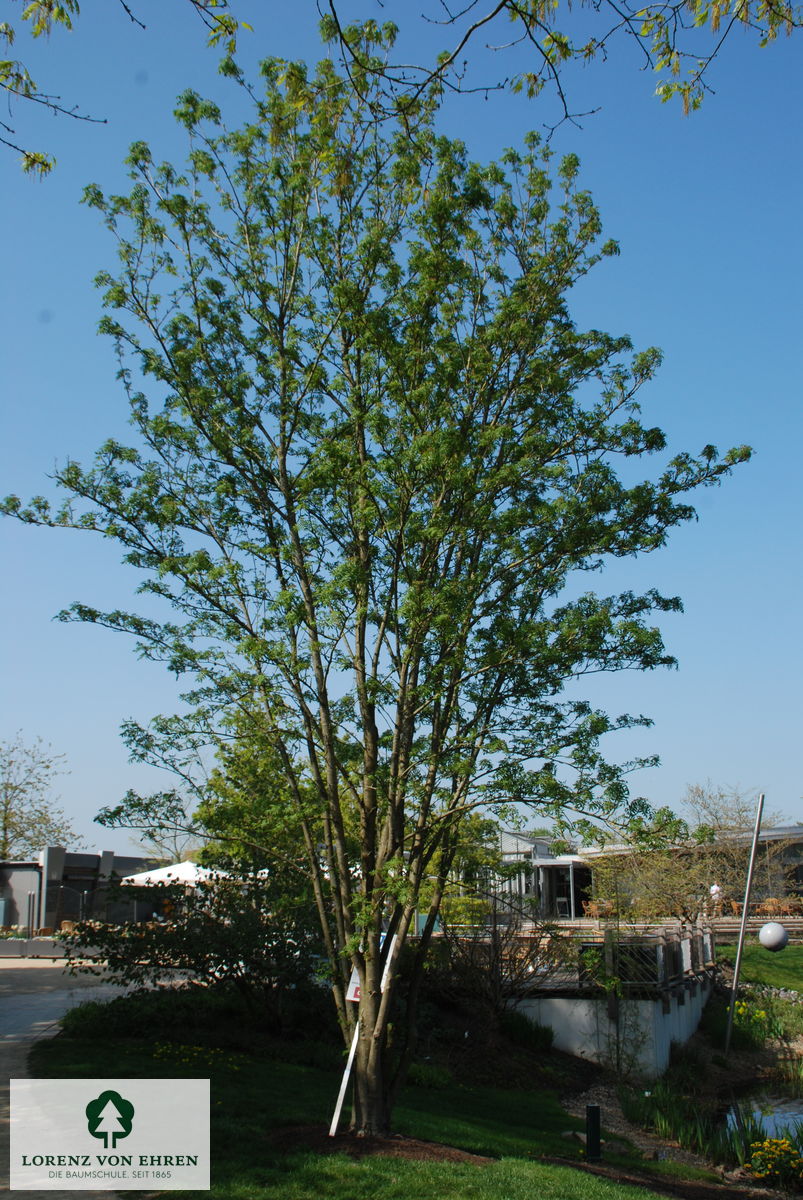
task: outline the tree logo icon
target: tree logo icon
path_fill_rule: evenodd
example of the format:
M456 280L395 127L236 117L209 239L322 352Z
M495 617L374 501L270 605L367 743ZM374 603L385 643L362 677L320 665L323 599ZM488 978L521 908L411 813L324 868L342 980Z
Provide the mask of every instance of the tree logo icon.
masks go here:
M103 1138L105 1149L114 1149L118 1139L128 1137L133 1126L134 1106L117 1092L112 1090L106 1090L86 1106L86 1114L89 1133L95 1138Z

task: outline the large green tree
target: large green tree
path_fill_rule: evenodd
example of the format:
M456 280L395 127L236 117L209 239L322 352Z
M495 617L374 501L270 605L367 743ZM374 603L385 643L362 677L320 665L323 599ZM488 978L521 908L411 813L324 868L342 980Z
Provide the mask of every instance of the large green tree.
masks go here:
M95 185L86 194L118 241L120 267L99 277L108 310L101 329L117 342L134 431L130 445L107 441L90 469L70 461L55 473L66 502L5 500L5 510L26 522L73 528L115 539L142 580L148 613L106 612L78 603L63 616L132 633L140 651L194 682L187 698L197 727L214 730L216 714L246 713L282 760L331 965L333 993L345 1039L359 1020L354 1126L363 1133L386 1131L408 1047L403 1033L387 1042L401 953L422 895L428 897L426 930L411 954L406 1013L412 1025L421 964L468 813L501 801L528 804L564 823L573 811L602 820L632 812L621 769L605 762L598 743L605 732L631 724L561 695L565 684L589 672L650 669L671 662L650 614L680 607L655 591L601 595L582 589L586 571L663 546L669 531L694 515L686 494L721 479L748 451L678 453L645 474L639 461L666 448L661 430L641 423L636 395L658 365L658 352L633 353L628 338L574 327L567 292L614 244L600 242L600 219L570 157L551 175L537 138L488 166L470 162L462 145L436 134L437 93L430 89L388 119L373 69L345 79L326 61L310 77L303 66L269 61L248 122L228 130L216 105L186 92L176 113L190 140L186 166L156 165L145 143L132 147L130 194L108 197ZM358 1010L344 999L353 966L362 981ZM382 45L364 45L369 64L384 62ZM157 617L160 600L174 610L174 619Z

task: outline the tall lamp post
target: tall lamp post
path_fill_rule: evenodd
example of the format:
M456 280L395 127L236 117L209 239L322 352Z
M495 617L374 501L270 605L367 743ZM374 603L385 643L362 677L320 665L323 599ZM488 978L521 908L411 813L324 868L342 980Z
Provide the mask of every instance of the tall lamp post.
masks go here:
M86 903L87 889L80 890L60 883L59 888L59 898L58 911L60 915L62 910L61 897L62 892L68 892L79 897L79 920L83 921L86 914Z
M754 830L747 876L739 937L732 984L724 1050L726 1057L729 1052L740 971L753 875L764 802L764 793L760 793L758 800Z

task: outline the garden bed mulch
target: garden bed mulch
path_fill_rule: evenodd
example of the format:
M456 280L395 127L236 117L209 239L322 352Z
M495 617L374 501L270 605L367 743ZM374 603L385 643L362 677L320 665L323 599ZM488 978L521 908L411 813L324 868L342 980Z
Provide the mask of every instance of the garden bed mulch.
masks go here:
M422 1161L485 1164L496 1160L467 1152L454 1147L400 1135L392 1135L385 1137L358 1137L347 1132L342 1132L331 1138L326 1128L318 1125L304 1125L277 1129L270 1137L269 1145L282 1153L304 1151L320 1154L344 1153L356 1159L377 1155Z

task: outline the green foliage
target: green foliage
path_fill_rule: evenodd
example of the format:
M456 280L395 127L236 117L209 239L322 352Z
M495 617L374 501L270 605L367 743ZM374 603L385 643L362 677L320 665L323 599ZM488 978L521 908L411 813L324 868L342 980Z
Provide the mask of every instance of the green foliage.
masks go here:
M306 980L287 989L279 1014L270 1012L270 1021L263 1006L253 1006L233 984L187 984L141 990L104 1002L84 1002L65 1013L60 1022L66 1037L104 1041L123 1038L149 1041L158 1030L161 1057L190 1054L189 1045L197 1055L204 1049L262 1054L287 1061L331 1069L342 1065L343 1054L329 999L324 989Z
M33 38L48 37L56 30L72 31L74 18L80 15L79 0L28 0L18 18L28 24L15 26L7 21L0 23L0 41L10 48L16 43L18 32L27 31ZM0 92L10 104L13 99L30 101L49 110L51 114L64 116L83 121L96 122L100 120L77 111L77 107L63 104L60 97L43 91L32 77L24 63L16 59L0 60ZM223 48L229 57L235 52L238 31L252 28L244 22L238 22L228 9L228 0L187 0L192 9L208 29L208 45ZM14 128L0 119L0 144L19 153L23 172L42 179L53 170L56 160L52 156L18 145L10 139L14 136ZM136 6L120 0L121 10L133 24L144 30L145 26L136 15Z
M323 828L316 824L317 811L314 793L309 785L304 786L297 798L290 793L285 765L261 726L246 725L240 717L231 731L231 739L219 747L217 755L219 765L212 770L205 784L202 798L194 813L193 829L205 838L200 860L208 865L241 870L281 869L289 885L291 872L298 876L297 886L309 887L304 850L304 829L302 815L319 842L323 836ZM296 818L296 798L301 811Z
M500 1015L499 1024L499 1029L513 1044L539 1052L551 1050L554 1040L554 1030L550 1027L541 1025L515 1009L509 1009Z
M451 1073L447 1068L424 1062L416 1062L410 1065L407 1077L407 1081L410 1086L419 1087L432 1090L442 1090L454 1085Z
M148 990L117 997L108 1001L86 1001L67 1011L59 1021L63 1030L69 1037L108 1039L127 1037L145 1039L156 1029L162 1037L197 1035L200 1031L219 1032L229 1027L236 1027L248 1018L248 1011L241 996L235 990L192 985L188 987Z
M758 1049L779 1040L794 1041L803 1033L803 1005L796 995L785 995L768 988L740 985L734 1016L732 1044L738 1049ZM724 1045L729 1000L723 995L714 995L704 1010L701 1020L701 1027L714 1044Z
M491 1024L500 1027L509 1016L513 1028L532 1025L524 1015L510 1011L523 993L536 984L543 985L564 966L574 952L571 940L556 936L554 926L539 919L534 906L523 905L505 892L489 896L467 896L460 902L450 899L441 915L441 933L428 959L428 990L443 1001L468 1004ZM468 925L462 920L468 915L474 919ZM466 906L473 900L472 909Z
M672 917L689 922L724 911L730 913L730 901L742 897L749 853L749 835L755 820L755 801L737 790L718 788L710 784L689 786L682 802L688 819L680 818L666 808L654 812L648 820L639 820L617 840L628 843L627 853L615 852L594 860L594 895L609 902L620 917L633 920L651 920ZM760 879L762 890L768 887L783 895L787 889L783 843L778 843L762 852ZM710 886L717 881L722 892L718 906L711 900Z
M126 925L102 925L92 921L78 924L73 932L62 937L73 970L102 971L106 978L125 985L154 985L178 971L187 972L195 984L210 988L225 982L234 986L249 1003L259 1003L274 1021L281 1022L288 988L308 985L321 950L313 906L288 893L277 876L232 879L223 877L193 890L180 885L159 885L152 888L118 887L116 894L158 909L165 917Z
M741 1165L750 1157L750 1142L765 1135L763 1127L750 1111L741 1111L738 1125L726 1126L720 1114L712 1112L710 1104L704 1104L678 1086L672 1078L655 1081L648 1089L620 1089L619 1096L624 1115L630 1121L652 1131L665 1140L675 1141L685 1148L703 1156L711 1162Z
M803 995L799 992L753 985L748 991L753 1003L758 1009L766 1012L769 1025L773 1036L793 1044L803 1036Z
M734 1007L734 1029L739 1031L743 1045L760 1048L766 1045L769 1041L777 1039L783 1033L780 1023L774 1018L769 1006L754 1002L747 998L736 999Z
M777 1063L775 1075L785 1091L794 1096L803 1096L803 1059L796 1057L784 1057Z
M729 1001L725 996L715 994L711 998L702 1013L700 1027L714 1045L724 1046L728 1019ZM731 1044L734 1050L747 1050L758 1049L766 1044L768 1033L765 1022L760 1020L753 1022L746 1013L744 1019L737 1020L734 1016Z
M645 8L606 0L584 14L580 29L574 33L571 4L562 15L558 4L537 0L504 0L479 19L468 15L472 6L454 15L437 11L437 24L455 25L455 47L438 55L436 61L415 67L395 65L391 57L377 58L365 53L365 38L392 43L397 27L369 20L358 26L343 27L337 13L338 6L331 0L320 26L325 39L340 44L340 56L360 95L367 93L366 75L381 73L381 110L390 117L412 105L428 87L444 87L460 92L464 85L465 53L479 31L490 24L514 21L521 35L512 41L526 40L533 46L534 65L501 81L488 80L487 91L509 86L534 98L550 85L557 95L564 119L571 116L571 100L565 77L566 63L605 59L608 45L626 33L659 77L654 93L664 102L679 96L685 114L699 107L708 88L708 75L727 38L736 29L754 32L761 47L769 45L782 32L788 35L800 27L800 8L792 3L769 4L762 0L691 0L682 10L670 0L656 0ZM235 78L241 76L236 57L238 34L252 27L230 11L228 0L187 0L206 28L208 46L223 50L220 73ZM71 30L80 10L78 0L35 0L24 7L17 24L0 22L0 38L10 49L23 29L35 37ZM55 114L85 121L98 121L40 88L22 61L11 57L0 61L0 88L9 100L30 100ZM0 143L19 153L24 172L42 178L56 166L53 156L16 144L12 126L0 120ZM137 15L137 6L120 0L121 12L142 31L146 28ZM509 46L510 38L500 30L500 42Z
M478 16L473 4L453 13L435 6L420 16L454 28L452 49L439 54L436 62L413 66L389 63L384 67L389 101L401 91L414 94L426 81L439 80L458 92L465 86L466 56L480 51L480 37L487 51L524 43L532 49L532 66L502 81L485 78L488 91L507 85L534 98L550 87L557 93L564 117L571 116L571 98L566 92L564 65L606 59L609 45L624 34L638 47L642 63L648 64L658 76L655 93L664 102L679 97L685 115L699 108L709 87L708 76L727 39L736 30L753 33L762 48L801 27L801 7L785 0L779 6L760 0L691 0L682 7L669 0L654 0L646 5L605 0L584 13L576 33L572 26L572 5L567 5L564 13L555 0L503 0ZM344 58L359 63L359 27L343 28L336 12L342 5L331 0L322 28L325 37L340 41ZM509 22L515 24L512 38L509 31Z

